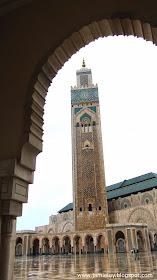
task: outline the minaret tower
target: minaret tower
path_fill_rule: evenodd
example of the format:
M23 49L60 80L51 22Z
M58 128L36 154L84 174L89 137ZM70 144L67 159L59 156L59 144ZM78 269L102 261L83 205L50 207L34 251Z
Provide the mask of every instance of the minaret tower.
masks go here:
M72 144L73 166L73 183L74 225L76 231L105 229L108 222L108 215L106 193L103 155L101 131L100 116L99 106L98 87L92 84L92 75L91 70L86 67L84 60L83 61L82 68L76 72L77 82L77 87L71 88L72 123Z

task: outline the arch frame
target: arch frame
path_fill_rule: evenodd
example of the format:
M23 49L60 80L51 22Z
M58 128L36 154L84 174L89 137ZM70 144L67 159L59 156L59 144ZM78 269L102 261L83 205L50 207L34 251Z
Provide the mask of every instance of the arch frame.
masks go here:
M25 154L27 153L34 157L34 165L35 163L35 159L38 153L42 151L43 119L45 99L48 89L53 79L61 68L63 67L64 63L68 61L71 56L82 48L89 44L91 42L99 38L116 35L133 36L145 39L147 41L152 41L156 46L157 42L157 28L153 27L148 23L142 22L137 19L123 18L121 19L117 17L116 18L108 19L105 18L101 20L91 22L80 29L64 40L54 51L51 55L48 55L46 63L43 64L42 68L40 68L39 73L36 77L36 83L28 88L32 90L27 91L27 96L25 107L25 115L27 118L24 122L25 139L32 139L32 130L33 132L34 143L25 140L21 150L21 163L26 166L29 166L28 157L26 162ZM32 149L32 144L34 145L34 152ZM38 130L35 128L38 127ZM35 164L34 167L35 170Z

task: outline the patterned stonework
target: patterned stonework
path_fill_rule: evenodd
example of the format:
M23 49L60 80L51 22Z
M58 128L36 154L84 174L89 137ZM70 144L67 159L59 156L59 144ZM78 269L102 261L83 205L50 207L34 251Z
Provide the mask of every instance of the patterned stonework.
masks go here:
M105 177L104 172L104 166L102 154L102 145L100 121L98 92L98 88L91 83L91 72L87 73L82 70L77 78L77 86L81 85L81 81L85 80L89 86L79 87L71 90L72 116L72 132L73 154L73 174L74 182L73 180L74 200L74 209L75 229L79 231L101 229L105 229L108 219L108 215L106 197ZM83 79L85 73L86 77Z

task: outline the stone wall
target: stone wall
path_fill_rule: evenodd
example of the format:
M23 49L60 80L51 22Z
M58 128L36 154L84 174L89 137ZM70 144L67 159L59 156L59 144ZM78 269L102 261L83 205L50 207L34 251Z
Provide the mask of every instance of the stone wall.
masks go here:
M119 197L118 199L114 199L110 201L108 201L109 217L109 222L112 223L126 223L130 222L139 223L146 223L148 227L149 232L157 232L157 192L156 188L146 192L134 194L131 195L123 198Z
M71 209L70 211L59 213L55 215L51 215L49 218L49 225L41 226L35 228L35 231L41 233L57 233L73 231L74 230L73 225L73 212Z
M146 192L134 194L123 198L119 197L118 199L114 199L108 202L109 218L109 223L128 223L132 222L137 223L146 223L148 227L149 233L157 234L157 192L156 188ZM56 215L51 215L49 218L49 225L41 226L35 228L35 231L41 233L59 233L63 232L74 231L73 220L73 211L71 210L66 212L60 213ZM92 214L93 211L89 213Z

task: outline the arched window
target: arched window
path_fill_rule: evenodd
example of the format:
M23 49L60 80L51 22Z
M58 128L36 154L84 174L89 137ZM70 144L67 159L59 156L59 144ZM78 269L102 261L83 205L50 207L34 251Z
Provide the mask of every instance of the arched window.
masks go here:
M88 207L88 211L92 211L92 204L89 204Z

